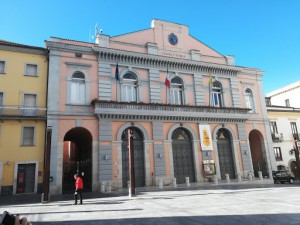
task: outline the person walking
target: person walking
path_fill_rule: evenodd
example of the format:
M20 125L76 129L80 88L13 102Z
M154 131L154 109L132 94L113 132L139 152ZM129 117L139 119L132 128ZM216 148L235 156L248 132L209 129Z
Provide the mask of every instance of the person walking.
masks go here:
M80 203L78 204L82 204L82 197L83 183L82 178L78 176L80 175L76 174L74 175L75 183L75 190L74 197L75 201L74 205L77 205L78 195L80 199Z

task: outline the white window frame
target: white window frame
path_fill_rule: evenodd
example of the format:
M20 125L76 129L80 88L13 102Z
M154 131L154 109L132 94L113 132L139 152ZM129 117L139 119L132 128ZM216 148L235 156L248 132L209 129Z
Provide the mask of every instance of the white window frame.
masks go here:
M178 83L172 83L172 79L174 79L174 78L171 79L170 96L170 103L173 104L178 105L182 105L184 104L183 87L182 81L178 77L175 79L178 79L182 82L180 84Z
M36 77L38 77L38 74L39 68L38 64L32 63L26 63L25 66L24 71L25 69L24 74L25 76ZM32 74L28 73L28 66L36 66L36 74Z
M24 93L23 96L23 100L22 109L23 115L35 115L37 112L37 106L38 98L37 94L33 93ZM35 96L35 100L34 104L30 105L25 105L26 96Z
M6 72L6 61L4 60L0 60L0 64L2 61L4 65L3 70L2 72L0 69L0 74L5 74ZM0 68L1 68L1 67L0 66Z
M27 147L28 146L35 146L36 144L36 127L34 126L22 126L21 137L21 146ZM32 128L33 130L33 132L32 143L26 144L24 142L24 137L25 129L28 128Z
M86 77L84 73L77 71L75 72L74 72L71 78L71 100L70 98L71 104L78 104L82 105L85 104L86 100ZM80 74L84 77L82 78L77 78L73 76L77 74Z
M122 97L124 102L138 102L138 84L137 86L138 81L137 77L133 74L132 74L135 78L136 79L132 79L124 78L124 77L127 73L123 75L122 82Z
M221 87L218 87L213 85L211 92L211 96L212 104L214 107L224 107L223 97L222 92L222 87L221 83L218 82L219 83ZM216 81L213 83L214 85L216 82Z
M253 113L255 112L254 101L253 93L251 89L247 88L245 91L245 104L246 108L252 109L248 112Z

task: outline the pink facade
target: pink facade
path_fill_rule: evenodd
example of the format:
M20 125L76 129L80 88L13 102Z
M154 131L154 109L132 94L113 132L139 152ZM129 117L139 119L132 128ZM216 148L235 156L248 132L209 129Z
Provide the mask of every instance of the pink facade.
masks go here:
M67 193L69 176L63 171L81 172L87 185L87 189L104 191L126 188L129 179L127 130L131 129L134 133L133 150L135 154L136 187L157 185L160 179L166 186L175 181L179 184L184 182L187 176L191 182L202 182L209 178L225 179L228 175L232 180L241 177L247 178L249 174L269 176L275 164L262 88L262 80L263 72L257 69L236 66L232 56L225 56L189 35L188 26L159 20L153 20L151 28L114 37L98 34L95 44L56 38L46 42L50 55L48 110L48 126L52 129L51 164L50 174L55 178L51 186L51 193ZM65 155L64 142L73 142L78 148L74 162ZM210 141L199 131L205 126L211 136ZM208 174L204 166L210 164L216 169ZM249 140L250 133L257 135L261 140ZM167 77L172 85L168 88L164 82ZM119 79L114 74L118 63Z

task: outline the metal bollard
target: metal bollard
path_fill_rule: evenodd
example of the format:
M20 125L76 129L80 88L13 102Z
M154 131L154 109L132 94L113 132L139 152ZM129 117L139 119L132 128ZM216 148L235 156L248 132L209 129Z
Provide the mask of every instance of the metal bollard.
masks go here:
M187 188L188 187L190 187L190 184L189 177L185 177L186 181Z
M263 180L263 178L262 171L258 171L259 179L262 180Z
M214 178L214 184L218 184L218 179L217 175L214 175L213 180Z
M159 179L159 189L163 189L163 179Z
M229 174L225 174L226 179L226 183L230 183L230 179Z
M176 178L173 178L173 188L177 188L177 182Z

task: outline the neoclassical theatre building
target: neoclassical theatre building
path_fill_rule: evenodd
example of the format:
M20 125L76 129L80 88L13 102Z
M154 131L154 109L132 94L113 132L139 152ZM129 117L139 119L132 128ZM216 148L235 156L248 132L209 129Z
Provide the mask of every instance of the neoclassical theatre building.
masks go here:
M50 193L57 194L73 191L73 174L79 172L83 177L86 191L104 190L110 183L113 190L128 187L129 173L128 150L128 129L134 130L133 147L135 162L134 166L136 187L157 185L158 179L162 179L165 186L176 180L177 184L185 183L188 176L190 182L203 182L215 174L220 181L226 178L236 179L238 175L246 178L250 172L257 176L260 170L264 176L269 176L271 170L276 168L268 118L264 99L262 79L263 73L260 69L236 66L233 56L223 55L190 35L188 26L156 19L151 22L151 28L112 37L98 32L95 44L91 43L53 37L45 43L49 51L48 111L47 118L48 135L47 146L50 151Z

